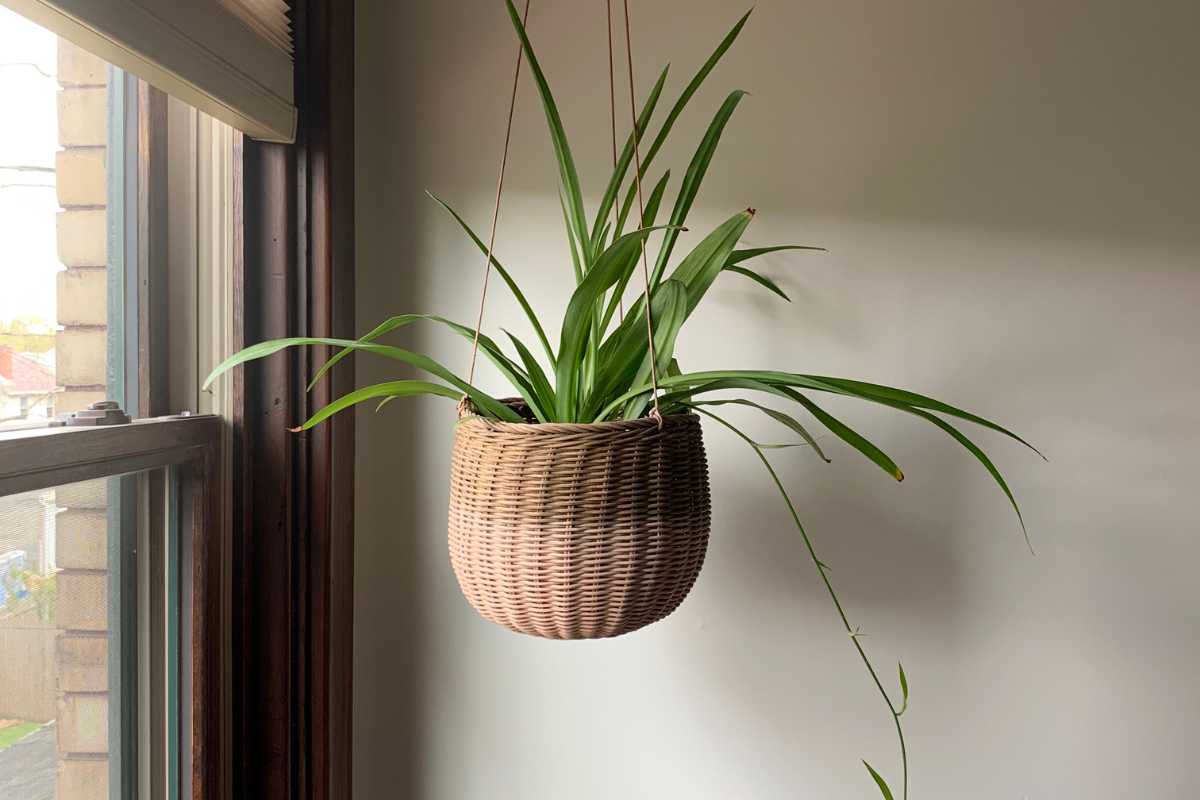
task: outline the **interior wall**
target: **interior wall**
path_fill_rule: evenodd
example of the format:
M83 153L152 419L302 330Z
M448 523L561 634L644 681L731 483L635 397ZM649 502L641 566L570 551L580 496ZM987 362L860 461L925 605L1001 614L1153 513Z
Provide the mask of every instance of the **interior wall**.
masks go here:
M1028 553L1010 506L970 456L921 421L850 403L829 406L892 454L909 476L901 485L828 436L832 465L799 448L773 454L811 534L889 687L901 659L913 690L906 722L913 798L1180 798L1200 792L1193 760L1200 733L1200 605L1197 601L1200 370L1200 226L1197 222L1200 6L1190 0L1015 3L998 0L759 0L741 39L686 112L657 166L673 166L673 192L710 116L731 88L751 90L729 126L690 222L689 242L746 205L759 209L745 242L823 244L829 254L780 254L758 262L793 298L789 305L736 276L723 277L680 338L679 359L686 369L769 367L875 380L932 394L1010 425L1045 451L1048 464L1005 439L978 432L1021 501L1037 556ZM890 719L846 638L783 506L751 452L716 426L705 426L715 502L710 556L691 597L666 621L615 641L562 643L516 636L479 619L460 596L446 556L445 513L454 403L400 400L376 415L364 406L358 426L354 705L355 787L359 798L864 798L877 796L859 760L866 758L898 786L898 756ZM482 258L423 192L434 190L487 230L516 42L501 3L357 3L358 326L364 331L394 312L437 312L470 324L477 302ZM496 252L554 328L572 283L542 111L525 73ZM555 88L593 209L610 159L603 2L533 2L530 35ZM645 91L661 63L673 63L666 96L670 101L743 9L722 0L632 3L638 85ZM465 372L470 346L445 331L413 326L399 340ZM492 282L486 330L530 331L500 282ZM397 376L394 364L359 359L363 383ZM782 437L764 421L730 411L761 439ZM480 370L483 387L506 392L490 365Z

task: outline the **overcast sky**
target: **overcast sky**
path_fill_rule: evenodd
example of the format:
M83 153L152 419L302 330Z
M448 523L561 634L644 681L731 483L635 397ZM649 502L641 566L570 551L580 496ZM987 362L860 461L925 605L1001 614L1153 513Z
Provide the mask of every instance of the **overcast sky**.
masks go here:
M0 7L0 325L16 317L37 316L53 324L55 320L55 273L63 268L57 258L55 234L57 203L53 173L14 171L11 166L36 166L53 168L58 147L56 99L56 37L7 9ZM42 71L25 65L34 62Z

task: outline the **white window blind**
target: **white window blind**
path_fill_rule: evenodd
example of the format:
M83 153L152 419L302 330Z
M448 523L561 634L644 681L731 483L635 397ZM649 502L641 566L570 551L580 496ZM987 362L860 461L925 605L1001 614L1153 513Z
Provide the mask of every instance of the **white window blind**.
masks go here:
M292 39L286 0L0 0L0 4L8 7L113 64L136 75L168 93L259 140L293 142L297 117L293 97Z

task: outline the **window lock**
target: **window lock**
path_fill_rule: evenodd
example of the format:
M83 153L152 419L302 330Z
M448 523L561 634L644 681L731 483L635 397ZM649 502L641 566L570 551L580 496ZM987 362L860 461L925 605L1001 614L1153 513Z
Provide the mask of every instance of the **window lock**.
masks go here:
M106 400L93 403L85 410L59 416L54 422L55 426L79 427L92 426L103 426L128 424L132 421L116 401Z

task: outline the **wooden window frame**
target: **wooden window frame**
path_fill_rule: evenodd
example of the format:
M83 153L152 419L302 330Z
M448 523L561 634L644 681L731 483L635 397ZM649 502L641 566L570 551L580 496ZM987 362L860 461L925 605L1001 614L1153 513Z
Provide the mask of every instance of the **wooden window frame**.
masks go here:
M231 620L232 702L231 768L234 798L351 798L351 681L353 646L353 532L354 415L348 411L299 436L286 430L354 385L353 359L343 360L311 394L306 381L327 355L316 349L292 349L234 371L232 461L232 596L239 598ZM280 145L244 140L235 209L242 224L235 247L235 348L272 338L295 336L354 338L353 73L354 5L333 0L293 0L298 127L295 145Z
M151 418L112 427L40 429L8 433L0 441L0 495L136 471L154 470L150 480L165 481L160 469L169 468L179 490L177 506L191 534L191 691L189 763L194 800L351 797L351 674L352 670L354 417L351 411L300 437L285 430L354 385L354 366L348 358L312 393L305 393L306 380L325 354L291 351L234 371L230 421L203 415ZM299 128L293 145L240 142L235 193L233 348L284 335L354 337L353 81L354 7L331 0L292 0ZM137 325L126 345L136 353L137 370L123 381L129 408L146 417L168 414L166 284L148 279L165 258L164 96L144 87L126 97L126 109L138 119L136 174L127 174L121 187L130 224L133 245L124 249L124 268L136 278ZM152 487L150 516L165 519L166 509L153 507L164 495ZM232 490L225 497L219 481L224 457Z

